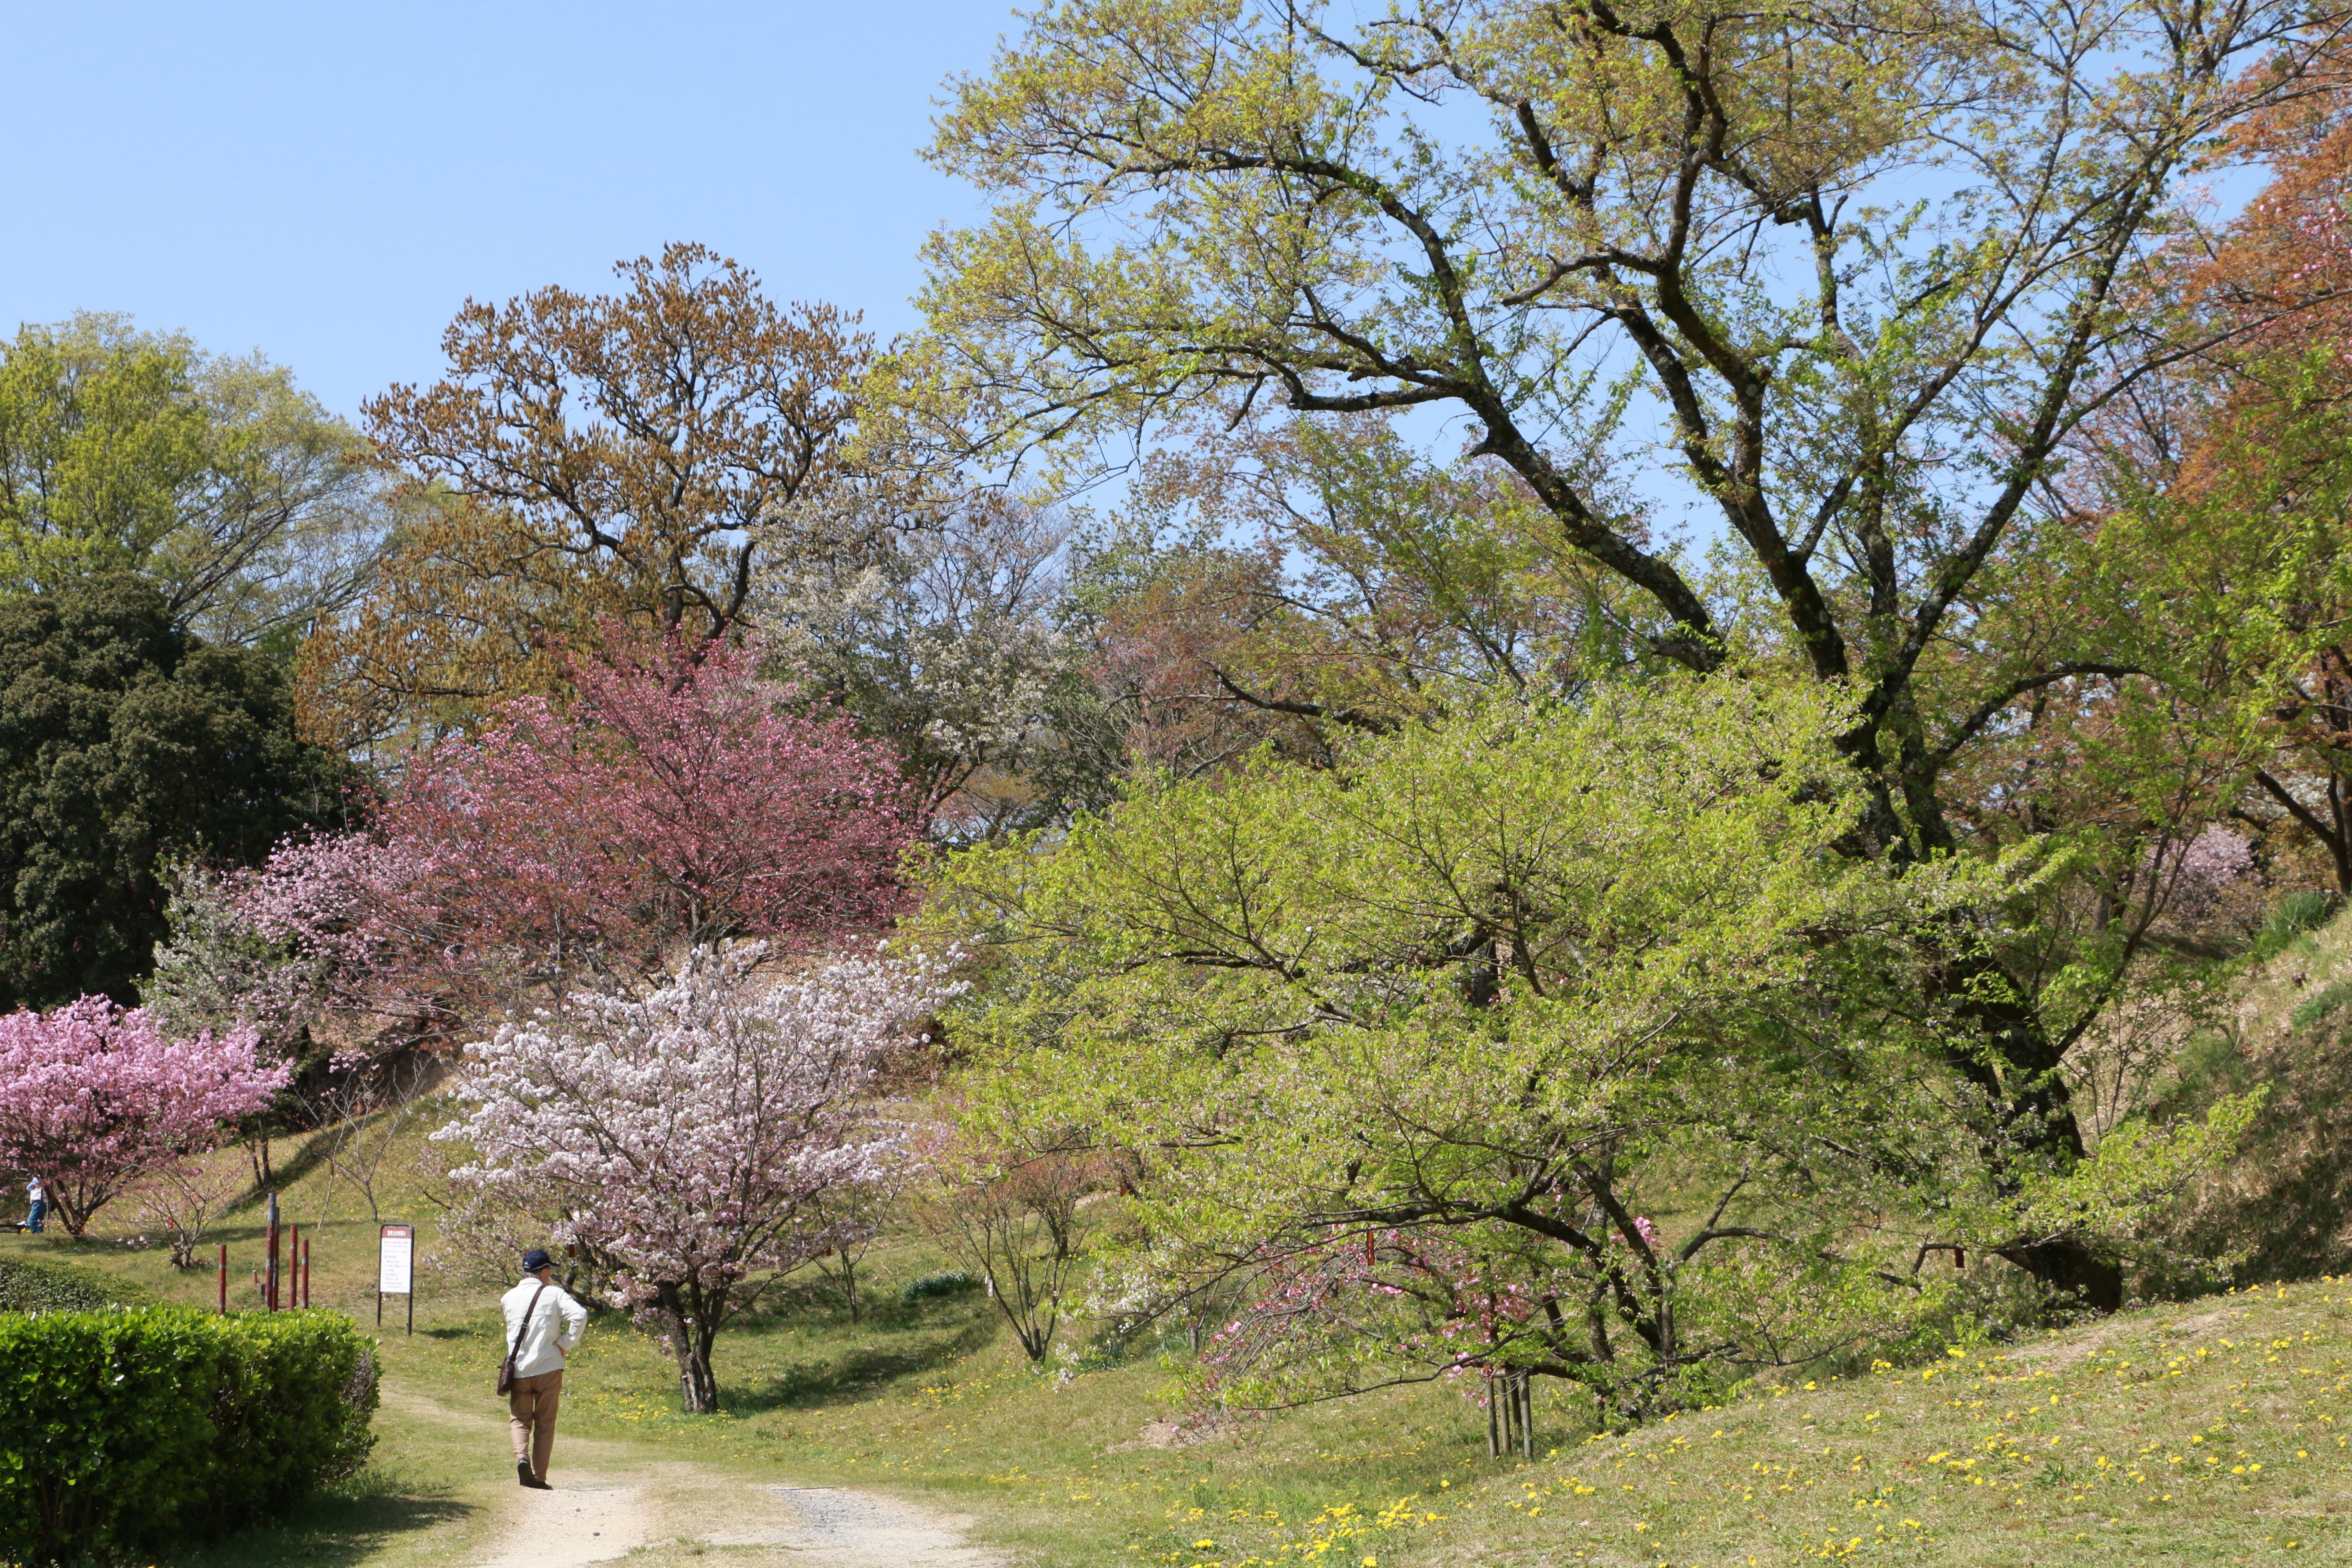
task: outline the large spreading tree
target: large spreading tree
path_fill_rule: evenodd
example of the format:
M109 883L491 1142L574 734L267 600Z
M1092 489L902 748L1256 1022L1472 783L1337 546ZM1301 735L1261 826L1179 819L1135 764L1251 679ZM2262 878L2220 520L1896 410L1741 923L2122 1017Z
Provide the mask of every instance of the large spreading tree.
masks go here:
M849 314L825 304L777 305L753 272L698 245L677 244L614 268L625 289L594 296L551 286L501 304L469 301L443 335L447 373L429 386L396 385L365 405L381 452L414 478L415 515L394 541L388 567L351 616L321 627L304 653L306 716L319 732L365 740L405 725L477 721L504 699L561 687L562 650L592 647L613 617L714 639L740 629L761 567L807 544L803 531L834 517L814 505L835 481L870 343Z
M1265 756L1220 779L1151 782L1056 840L974 849L942 867L926 921L984 957L992 985L953 1019L956 1039L989 1069L971 1089L968 1120L998 1136L1124 1150L1138 1173L1124 1305L1226 1300L1204 1369L1222 1398L1261 1406L1413 1381L1548 1375L1584 1388L1610 1416L1707 1400L1758 1370L1940 1336L1958 1310L1954 1253L2116 1241L2231 1142L2250 1108L2229 1101L2205 1123L2112 1133L2087 1163L2043 1166L2011 1188L1978 1155L2004 1134L2004 1110L1940 1060L1974 1046L1958 1006L1918 1007L1914 983L1950 911L1980 903L2035 858L2027 849L1993 867L1955 858L1897 879L1834 847L1869 806L1836 745L1852 709L1814 684L1675 676L1562 702L1498 699L1459 715L1342 741L1334 768L1298 768Z
M991 218L933 241L929 337L899 360L908 419L964 458L1038 454L1081 472L1104 445L1286 407L1294 416L1443 416L1529 500L1560 574L1606 584L1593 598L1638 659L1710 674L1765 658L1856 697L1838 749L1866 791L1847 853L1916 867L1969 845L1954 795L1973 746L2008 733L2037 694L2095 704L2137 678L2042 570L2063 510L2047 502L2074 439L2120 396L2258 324L2192 308L2183 260L2219 242L2192 182L2218 171L2238 130L2308 89L2307 55L2331 24L2273 0L2198 6L2126 0L2056 11L1872 1L1820 10L1412 0L1372 17L1306 0L1071 0L1037 11L985 74L956 82L931 156L992 194ZM1994 1164L2020 1147L2064 1163L2084 1149L2061 1068L2107 980L2066 964L2046 973L1956 938L1919 979L1929 998L1957 1001L1988 1050L1955 1049L1949 1065L2006 1110ZM2010 1251L2039 1278L2114 1306L2119 1273L2083 1243L2017 1236ZM1717 572L1661 541L1680 506L1730 549Z

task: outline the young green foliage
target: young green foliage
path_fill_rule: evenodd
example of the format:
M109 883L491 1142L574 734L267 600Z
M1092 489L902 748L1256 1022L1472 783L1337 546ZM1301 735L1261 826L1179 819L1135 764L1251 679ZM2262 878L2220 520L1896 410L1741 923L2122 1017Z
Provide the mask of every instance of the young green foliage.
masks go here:
M925 334L890 355L893 417L958 461L1037 462L1076 482L1192 426L1402 414L1528 499L1555 575L1611 579L1608 625L1645 658L1709 673L1771 661L1856 698L1839 753L1869 784L1850 851L1901 867L1969 849L1980 807L1968 764L2043 693L2134 675L2064 604L2023 638L1993 635L2064 545L2068 458L2117 401L2301 306L2279 300L2220 322L2182 299L2222 219L2189 192L2225 170L2246 129L2312 89L2337 12L2257 0L2210 6L2114 0L2053 10L1891 0L1824 7L1412 0L1364 12L1318 0L1059 0L1027 14L985 72L955 80L930 157L987 194L985 220L934 237ZM2044 1006L2032 961L1963 941L1920 971L1920 1005L1962 997L1992 1056L1948 1061L2004 1103L2007 1127L1987 1149L2071 1161L2087 1149L2063 1067L2092 997L2071 984ZM2063 1246L2032 1255L2037 1278L2113 1308L2123 1288L2113 1260ZM1682 515L1717 533L1717 570L1700 574L1663 526ZM1235 704L1276 694L1236 679Z
M1942 934L2015 882L2021 868L1944 861L1898 875L1837 851L1865 806L1835 747L1850 708L1815 688L1682 679L1601 689L1579 707L1499 703L1348 744L1328 772L1258 763L1222 782L1149 784L1052 847L1036 840L974 850L939 869L929 931L993 955L994 974L950 1028L982 1060L970 1117L998 1138L1118 1148L1140 1169L1125 1306L1149 1311L1184 1293L1241 1284L1247 1300L1204 1362L1221 1397L1255 1405L1434 1377L1520 1370L1576 1381L1626 1415L1706 1393L1748 1371L1880 1344L1937 1324L1950 1289L1920 1266L1934 1245L2018 1249L2089 1232L2180 1178L2228 1130L2138 1136L2132 1169L2047 1167L2022 1195L1988 1182L1981 1150L2001 1118L1948 1058L1975 1049L1960 1020L1908 1003L1928 927Z

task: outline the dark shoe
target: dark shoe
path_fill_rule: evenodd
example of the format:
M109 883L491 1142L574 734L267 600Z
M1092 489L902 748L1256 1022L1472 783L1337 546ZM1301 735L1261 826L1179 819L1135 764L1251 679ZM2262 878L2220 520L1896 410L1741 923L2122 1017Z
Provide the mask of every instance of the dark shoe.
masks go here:
M518 1460L517 1467L520 1485L527 1489L543 1486L534 1477L528 1460Z
M522 1484L531 1489L554 1490L551 1484L542 1479L526 1479Z

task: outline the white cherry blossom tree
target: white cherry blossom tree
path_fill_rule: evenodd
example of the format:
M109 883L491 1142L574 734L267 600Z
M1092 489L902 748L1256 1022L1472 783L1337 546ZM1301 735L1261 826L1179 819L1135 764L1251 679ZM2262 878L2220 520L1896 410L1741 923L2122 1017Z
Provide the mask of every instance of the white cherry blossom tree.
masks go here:
M904 1142L871 1094L877 1069L894 1048L920 1041L923 1021L954 990L935 969L877 953L835 959L782 979L758 968L763 949L748 943L725 952L697 948L666 986L647 997L576 993L560 1012L502 1026L492 1039L468 1044L457 1094L474 1109L434 1136L468 1143L474 1158L451 1172L454 1183L499 1205L562 1213L555 1239L581 1244L614 1267L611 1299L669 1339L689 1412L719 1407L711 1358L716 1335L780 1279L871 1226L870 1206L824 1201L888 1178L904 1157Z

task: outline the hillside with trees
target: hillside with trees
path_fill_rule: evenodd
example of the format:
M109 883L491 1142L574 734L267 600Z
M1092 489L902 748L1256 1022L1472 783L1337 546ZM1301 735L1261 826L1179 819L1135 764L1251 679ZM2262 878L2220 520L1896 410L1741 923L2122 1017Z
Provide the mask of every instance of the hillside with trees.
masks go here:
M687 240L615 265L604 293L548 286L456 313L436 378L385 388L346 425L272 364L88 314L0 343L0 1169L48 1172L77 1244L101 1210L155 1215L178 1264L279 1185L430 1209L428 1263L453 1283L535 1244L658 1352L681 1416L731 1416L797 1378L772 1336L872 1311L928 1346L877 1383L996 1354L1027 1389L1159 1370L1168 1444L1313 1429L1328 1410L1465 1411L1488 1460L1741 1423L1828 1383L1860 1476L1874 1458L1862 1380L1960 1379L1994 1403L2054 1331L2129 1388L2200 1296L2294 1286L2295 1354L2332 1331L2352 1251L2343 1040L2352 1016L2352 128L2341 17L2269 1L1764 11L1407 0L1380 15L1318 4L1062 0L948 83L928 157L980 202L928 242L920 329L878 340L852 301L789 300L739 261ZM1155 1560L1232 1562L1209 1528ZM2041 1478L2085 1495L2120 1460Z

